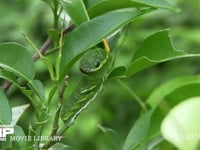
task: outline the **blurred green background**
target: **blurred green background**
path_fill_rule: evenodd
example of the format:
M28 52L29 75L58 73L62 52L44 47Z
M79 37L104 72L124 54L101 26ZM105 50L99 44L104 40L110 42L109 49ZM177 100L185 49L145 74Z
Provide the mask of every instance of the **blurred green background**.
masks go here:
M140 107L132 96L115 80L109 80L106 84L103 90L94 102L89 107L77 120L74 125L66 134L67 137L65 142L70 145L76 150L81 150L85 149L90 150L115 150L120 149L130 129L140 114ZM122 33L120 46L121 52L118 59L118 63L127 64L131 59L129 56L134 54L135 49L139 46L144 39L155 32L162 29L170 28L174 45L177 49L184 50L190 53L200 53L200 0L194 0L188 1L182 0L171 0L171 2L181 8L181 12L177 13L164 10L159 10L153 13L143 16L128 26L126 32ZM26 41L21 32L25 32L34 42L39 47L47 37L48 28L51 28L53 17L49 8L42 0L0 0L0 42L13 41L21 43L28 47L31 53L34 53L31 46ZM166 81L176 77L187 75L199 74L200 70L200 61L196 58L188 59L188 58L160 64L139 73L130 78L123 81L144 101L155 88ZM9 97L11 100L11 105L14 106L29 103L24 96L13 87L9 92ZM45 85L47 89L52 85L47 77L48 76L47 72L42 63L39 60L35 65L38 71L37 76ZM76 86L79 73L76 65L70 73L69 85L67 95ZM24 114L19 123L26 131L28 123L28 121L34 121L32 110L30 109ZM46 129L48 132L48 127Z

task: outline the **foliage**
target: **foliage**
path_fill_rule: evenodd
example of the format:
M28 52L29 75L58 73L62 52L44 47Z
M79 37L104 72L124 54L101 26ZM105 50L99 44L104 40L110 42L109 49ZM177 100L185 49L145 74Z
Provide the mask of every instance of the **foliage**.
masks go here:
M0 125L9 125L14 126L14 135L8 135L10 139L14 136L27 137L32 137L32 140L8 140L0 143L1 149L114 149L134 150L149 149L160 149L167 150L177 148L181 150L190 149L199 149L199 126L197 117L199 101L199 72L198 68L199 50L199 32L198 28L191 29L190 26L197 26L199 22L194 21L192 17L188 20L187 13L198 10L199 2L193 3L177 0L177 5L184 8L181 13L179 8L164 0L45 0L29 1L19 0L8 3L2 0L0 7L0 34L5 36L0 37L0 75L2 87L0 91ZM62 140L35 140L35 137L62 137ZM174 43L179 46L181 50L175 48ZM178 26L184 22L186 26ZM22 36L19 31L23 29ZM80 60L79 70L77 64ZM91 105L88 104L95 99ZM14 10L10 9L11 5ZM39 49L37 45L41 45Z

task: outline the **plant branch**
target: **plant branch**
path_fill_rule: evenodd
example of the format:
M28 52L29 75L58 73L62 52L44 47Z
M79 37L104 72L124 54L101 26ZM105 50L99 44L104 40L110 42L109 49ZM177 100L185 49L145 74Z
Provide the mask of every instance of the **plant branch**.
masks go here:
M51 45L53 42L50 38L47 38L46 40L39 50L41 54L45 55L46 51ZM72 31L75 27L75 25L73 24L67 28L63 31L63 34L65 34ZM34 61L36 61L41 57L37 54L39 53L36 53L32 56L33 60Z
M64 95L65 90L68 84L68 76L66 76L64 80L64 82L63 86L59 88L58 86L58 90L59 98L58 105L58 109L55 116L53 129L51 135L52 136L56 135L57 131L59 127L58 125L59 121L60 108Z
M46 51L51 45L52 44L52 40L49 38L47 38L45 42L43 44L39 50L40 54L44 55ZM38 60L40 57L38 53L36 52L37 53L33 54L32 58L34 62Z
M12 83L8 81L7 81L3 84L2 88L5 93L10 87L11 87Z
M59 117L60 113L61 105L64 95L65 90L68 84L68 78L70 77L66 76L64 80L64 83L62 87L58 87L59 100L58 103L58 108L56 112L54 120L53 125L52 131L50 136L53 137L51 136L56 136L59 128ZM55 141L50 141L46 143L43 147L45 149L46 149L53 145L54 143L55 145Z
M48 48L52 45L53 41L48 37L41 47L40 48L39 50L42 55L46 55L45 54ZM8 81L4 83L2 87L2 88L4 91L4 92L8 91L12 84L12 83ZM75 27L75 25L73 24L67 28L63 31L63 34L65 34L72 31ZM35 63L40 57L38 53L37 52L33 54L32 58Z

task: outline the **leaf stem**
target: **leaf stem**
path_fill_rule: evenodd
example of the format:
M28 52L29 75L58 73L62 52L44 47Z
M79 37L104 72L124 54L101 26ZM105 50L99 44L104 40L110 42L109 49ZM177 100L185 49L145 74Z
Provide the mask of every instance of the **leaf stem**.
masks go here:
M38 54L40 57L43 57L41 53L40 52L40 51L36 46L25 32L22 32L22 33L27 41L28 41Z
M59 44L59 52L58 57L56 61L56 80L59 81L60 66L61 62L62 54L63 38L64 34L64 23L63 21L63 26L61 30Z
M54 4L54 8L53 12L54 18L54 25L53 25L55 29L58 29L58 20L59 16L58 13L58 0L54 0L53 2Z
M131 87L127 87L129 86L125 84L125 83L118 79L119 80L117 80L120 85L125 89L128 91L126 92L129 92L132 97L136 100L142 109L146 112L148 111L148 110L145 104L139 96L131 89L129 88Z

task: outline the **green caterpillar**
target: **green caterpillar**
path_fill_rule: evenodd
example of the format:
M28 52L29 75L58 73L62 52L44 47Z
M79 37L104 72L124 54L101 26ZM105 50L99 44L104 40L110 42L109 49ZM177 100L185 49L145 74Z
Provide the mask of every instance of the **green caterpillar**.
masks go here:
M97 48L95 49L91 49L86 52L83 56L80 61L80 66L79 66L81 73L82 71L82 76L80 81L78 85L75 89L72 94L69 98L61 107L60 116L65 123L70 126L74 121L79 114L85 109L92 100L94 100L98 93L102 88L104 82L107 77L109 68L110 68L111 64L111 57L109 53L105 49Z

